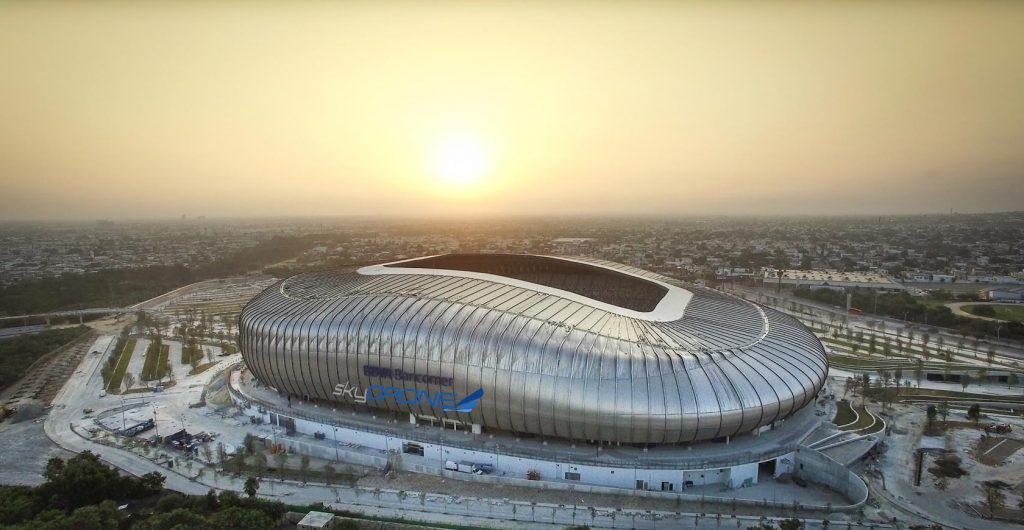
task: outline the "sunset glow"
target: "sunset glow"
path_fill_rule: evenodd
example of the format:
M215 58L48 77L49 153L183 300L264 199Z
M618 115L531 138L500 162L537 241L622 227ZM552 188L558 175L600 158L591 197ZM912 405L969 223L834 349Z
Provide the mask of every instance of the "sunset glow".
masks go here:
M475 183L489 170L490 158L489 150L480 138L464 134L447 136L439 141L433 148L433 170L446 184L458 186L465 186Z

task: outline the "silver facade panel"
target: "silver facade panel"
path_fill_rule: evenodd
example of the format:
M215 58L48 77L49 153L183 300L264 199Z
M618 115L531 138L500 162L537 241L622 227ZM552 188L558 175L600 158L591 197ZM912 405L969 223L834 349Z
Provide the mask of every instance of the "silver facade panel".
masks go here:
M288 394L334 400L334 387L345 382L364 391L418 393L422 398L408 402L391 397L367 402L368 406L482 424L488 428L556 437L629 443L679 443L744 433L787 416L810 402L823 385L829 367L820 341L796 319L713 290L681 284L655 274L607 262L583 260L598 266L682 287L692 295L680 319L658 321L612 313L577 296L563 296L498 281L430 274L405 274L315 273L296 276L268 288L245 307L239 319L240 347L248 366L259 379ZM444 411L440 394L453 401L483 388L483 396L472 412Z

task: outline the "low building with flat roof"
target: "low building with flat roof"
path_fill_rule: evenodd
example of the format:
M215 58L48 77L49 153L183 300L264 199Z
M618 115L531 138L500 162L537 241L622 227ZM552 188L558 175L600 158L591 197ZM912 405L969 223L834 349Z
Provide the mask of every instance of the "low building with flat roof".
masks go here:
M783 270L781 284L794 287L823 288L859 288L889 291L904 291L905 287L888 276L875 271L856 271L844 272L832 270ZM763 277L765 283L780 282L775 268L764 268Z

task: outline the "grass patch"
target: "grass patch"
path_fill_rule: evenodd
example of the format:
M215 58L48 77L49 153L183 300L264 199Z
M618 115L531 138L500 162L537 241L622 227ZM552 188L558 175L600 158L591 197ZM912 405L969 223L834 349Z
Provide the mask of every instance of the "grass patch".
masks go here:
M169 346L164 345L157 341L153 341L147 349L145 361L141 376L143 381L159 380L167 374L167 363L169 351Z
M1014 305L985 305L979 304L977 305L969 305L961 306L962 311L976 315L1007 321L1024 321L1024 304ZM978 311L982 307L992 308L993 314L984 314Z
M114 392L119 391L122 384L125 373L127 369L136 344L136 339L128 339L125 343L108 385L108 391Z
M872 425L875 421L874 417L862 406L859 406L854 408L859 416L855 423L843 429L849 431L855 431L867 428Z
M22 378L34 363L51 352L61 348L89 332L89 328L76 327L70 328L47 330L35 334L16 337L0 341L0 389L5 388Z
M848 401L842 399L838 404L836 415L832 422L836 425L841 426L853 422L856 418L855 414Z
M962 400L976 400L980 402L990 402L994 401L1003 402L1024 402L1024 396L998 395L992 395L936 389L918 388L904 388L901 392L901 397L905 398L912 397L920 398L927 397L942 398Z
M212 363L208 363L200 365L193 369L190 373L190 375L196 375L200 374L217 365L217 361Z
M180 360L181 364L186 365L191 365L193 361L200 362L204 356L202 349L198 345L186 343L182 345Z

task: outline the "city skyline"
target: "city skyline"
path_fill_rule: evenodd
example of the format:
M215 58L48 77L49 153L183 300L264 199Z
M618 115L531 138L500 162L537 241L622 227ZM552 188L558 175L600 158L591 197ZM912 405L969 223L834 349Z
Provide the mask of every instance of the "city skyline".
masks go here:
M0 109L6 123L0 134L0 220L268 217L369 215L434 216L515 215L876 215L1019 210L1024 198L1021 146L1024 137L1024 73L1017 64L1024 47L1024 7L998 3L884 4L585 4L563 5L363 3L244 7L240 4L190 5L46 4L13 2L0 6L0 65L6 72Z

